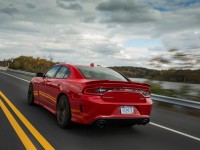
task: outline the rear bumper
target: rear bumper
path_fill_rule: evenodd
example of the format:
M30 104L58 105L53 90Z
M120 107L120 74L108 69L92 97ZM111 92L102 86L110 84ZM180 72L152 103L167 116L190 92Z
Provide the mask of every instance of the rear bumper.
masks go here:
M150 116L152 107L152 101L150 98L146 98L145 102L137 103L132 102L127 103L113 102L106 102L102 100L99 96L87 96L83 95L80 100L73 103L71 103L72 121L84 124L92 124L99 120L105 120L109 123L113 124L120 123L125 123L129 122L135 124L143 124L145 119L148 124ZM121 106L133 106L134 110L134 113L130 114L121 114Z
M97 124L101 121L105 121L105 124L111 124L126 125L133 125L135 124L140 125L144 125L148 123L149 123L150 119L148 118L130 118L132 119L128 118L118 119L117 118L107 119L101 118L103 119L98 119L93 122L92 124Z

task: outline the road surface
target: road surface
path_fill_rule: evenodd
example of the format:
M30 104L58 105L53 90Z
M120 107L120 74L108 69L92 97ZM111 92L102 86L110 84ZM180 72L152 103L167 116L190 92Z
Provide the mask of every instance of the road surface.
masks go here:
M4 71L0 71L0 146L0 150L8 150L39 149L73 150L148 150L186 150L190 149L197 150L200 148L200 118L156 107L153 107L151 122L145 126L137 126L126 128L113 126L102 129L90 126L80 125L77 124L73 129L64 130L58 127L55 116L40 106L29 106L26 100L28 87L31 77L16 74L10 75L11 73Z

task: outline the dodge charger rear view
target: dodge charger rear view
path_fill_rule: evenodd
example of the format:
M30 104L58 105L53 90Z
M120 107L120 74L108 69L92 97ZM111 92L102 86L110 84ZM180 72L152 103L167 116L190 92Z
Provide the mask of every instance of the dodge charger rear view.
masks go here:
M63 128L69 128L73 126L73 122L85 124L95 124L100 127L103 127L108 124L119 124L125 126L131 126L136 124L143 125L149 122L152 105L152 101L150 98L150 89L149 84L132 82L129 79L115 71L107 68L90 65L87 66L81 65L63 64L59 64L54 66L44 74L40 73L37 73L30 83L28 93L28 102L30 105L37 104L42 106L57 116L58 125Z

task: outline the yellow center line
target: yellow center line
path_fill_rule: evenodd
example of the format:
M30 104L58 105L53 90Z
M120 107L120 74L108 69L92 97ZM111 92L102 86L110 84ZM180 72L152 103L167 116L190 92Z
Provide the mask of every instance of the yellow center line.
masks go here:
M37 130L24 116L11 102L0 90L0 95L7 103L14 112L23 123L32 134L42 146L44 149L53 150L55 149L48 143L48 142Z
M0 98L0 106L2 109L7 118L15 131L22 142L26 149L31 150L36 150L36 148L28 137L22 129L15 119L4 104Z

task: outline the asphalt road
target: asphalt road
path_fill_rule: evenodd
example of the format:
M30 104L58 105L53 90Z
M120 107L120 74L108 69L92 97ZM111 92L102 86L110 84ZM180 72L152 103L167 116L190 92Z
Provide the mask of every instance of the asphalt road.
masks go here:
M9 122L4 109L6 107L32 143L38 149L44 149L42 145L40 144L41 140L38 136L34 137L27 128L27 123L22 123L21 119L14 112L5 99L9 100L24 116L32 125L44 138L52 148L59 150L135 150L144 150L148 149L155 150L187 150L189 149L198 150L200 146L200 118L163 109L154 106L151 119L151 123L145 126L137 126L126 128L113 126L102 129L90 126L81 125L77 125L72 129L64 130L58 127L55 116L40 106L29 106L26 101L27 93L30 77L15 74L24 80L5 74L5 73L9 73L0 71L0 92L1 90L0 99L0 150L18 150L26 149L22 141L24 137L23 135L21 140L19 137L22 133L17 134L10 122Z

